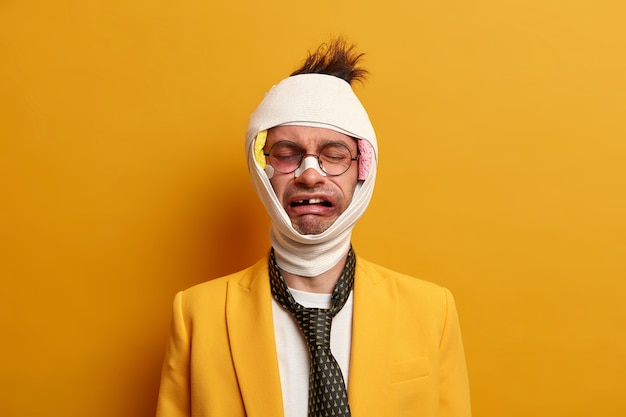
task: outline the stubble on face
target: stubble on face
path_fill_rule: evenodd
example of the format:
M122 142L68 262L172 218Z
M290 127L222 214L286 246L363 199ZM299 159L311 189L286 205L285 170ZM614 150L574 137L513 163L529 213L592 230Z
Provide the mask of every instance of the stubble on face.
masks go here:
M294 173L286 174L275 173L270 181L275 192L291 221L293 228L302 235L317 235L326 231L349 206L356 188L357 183L358 163L351 163L350 168L344 174L337 176L324 176L313 169L309 168L296 177ZM266 151L270 148L272 143L281 140L289 140L297 143L310 154L315 154L323 143L333 141L344 143L355 154L354 148L355 140L347 135L323 128L296 126L280 126L270 129L266 146Z

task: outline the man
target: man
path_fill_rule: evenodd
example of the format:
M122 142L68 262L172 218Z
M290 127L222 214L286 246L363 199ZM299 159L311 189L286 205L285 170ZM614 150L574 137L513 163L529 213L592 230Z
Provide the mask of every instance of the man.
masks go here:
M176 295L171 334L165 358L157 412L157 417L210 416L288 417L339 416L419 416L470 417L469 393L464 355L454 302L448 290L426 282L399 274L355 256L350 241L352 228L367 207L373 191L378 154L376 137L368 115L349 85L362 78L366 71L358 66L361 57L341 39L322 46L300 68L269 91L251 117L246 137L248 165L254 187L272 219L270 238L273 247L268 256L246 270L192 287Z

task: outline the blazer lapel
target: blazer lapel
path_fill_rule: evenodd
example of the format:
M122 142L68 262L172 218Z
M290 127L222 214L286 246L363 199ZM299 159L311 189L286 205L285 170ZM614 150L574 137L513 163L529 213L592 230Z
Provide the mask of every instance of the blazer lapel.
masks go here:
M267 257L252 267L241 279L229 281L226 305L226 316L233 361L240 387L242 397L248 417L283 416L283 406L277 356L276 352L270 290L267 266Z
M396 316L396 290L392 280L386 279L372 268L367 263L358 257L354 288L354 302L351 358L348 385L348 396L353 416L371 416L378 417L384 415L389 393L389 376L391 362L390 351L393 324Z

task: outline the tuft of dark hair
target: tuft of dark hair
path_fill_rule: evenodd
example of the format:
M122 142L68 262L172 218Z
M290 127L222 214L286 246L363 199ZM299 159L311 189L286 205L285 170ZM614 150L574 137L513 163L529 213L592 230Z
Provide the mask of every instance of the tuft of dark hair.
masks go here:
M344 38L340 37L320 45L315 52L309 54L307 58L300 68L294 71L291 75L308 74L314 73L330 75L343 79L351 85L356 81L363 83L368 71L360 66L364 54L355 52L356 46L347 42Z

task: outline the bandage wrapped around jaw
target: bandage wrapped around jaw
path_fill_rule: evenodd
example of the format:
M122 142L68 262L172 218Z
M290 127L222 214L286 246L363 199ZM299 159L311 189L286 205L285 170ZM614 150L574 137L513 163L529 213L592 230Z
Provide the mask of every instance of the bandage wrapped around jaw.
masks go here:
M291 273L303 276L316 276L332 268L348 252L352 229L367 207L371 198L375 181L378 149L375 133L366 111L347 82L339 78L323 74L302 74L286 78L269 91L251 116L246 135L246 151L249 170L254 187L272 220L270 237L279 267ZM268 176L264 170L266 166L263 151L268 129L284 125L295 125L330 129L356 138L360 154L357 189L349 206L326 231L317 235L302 235L294 229L289 218L274 192Z

